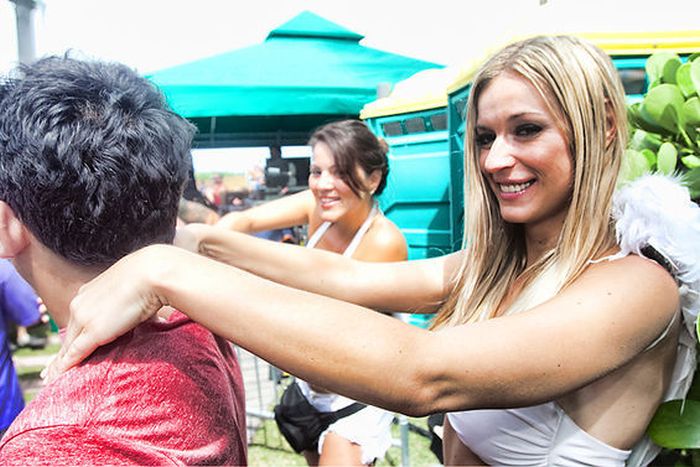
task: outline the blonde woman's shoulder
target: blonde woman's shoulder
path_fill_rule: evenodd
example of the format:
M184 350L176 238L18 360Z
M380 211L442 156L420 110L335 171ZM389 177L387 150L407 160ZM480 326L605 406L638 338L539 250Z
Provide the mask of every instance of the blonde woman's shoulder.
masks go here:
M633 254L618 258L605 258L592 264L581 276L576 282L579 286L599 289L607 284L617 284L630 293L642 298L648 299L649 303L653 303L660 308L672 311L678 307L679 294L678 287L671 273L659 263L653 260Z

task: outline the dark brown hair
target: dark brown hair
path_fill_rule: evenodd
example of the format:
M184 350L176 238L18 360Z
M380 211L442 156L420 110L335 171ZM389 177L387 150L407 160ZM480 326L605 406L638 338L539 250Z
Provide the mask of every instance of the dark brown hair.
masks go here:
M317 129L310 138L309 143L312 147L317 143L322 142L328 145L333 157L338 175L351 189L358 196L367 189L358 178L356 167L359 166L368 176L376 170L381 170L381 180L374 194L379 195L383 190L386 184L386 178L389 170L387 157L388 147L384 140L376 137L364 122L357 120L344 120L327 124Z

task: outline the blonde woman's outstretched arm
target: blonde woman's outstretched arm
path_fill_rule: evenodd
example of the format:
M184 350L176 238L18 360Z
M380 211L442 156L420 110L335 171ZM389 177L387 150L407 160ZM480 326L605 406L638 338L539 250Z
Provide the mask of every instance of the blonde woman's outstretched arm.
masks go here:
M633 359L647 355L643 352L666 328L680 305L676 283L659 265L635 256L591 266L577 281L553 299L529 311L510 316L433 332L411 326L363 307L284 286L175 247L152 245L124 258L81 289L71 305L71 318L65 342L53 369L60 371L79 361L98 346L113 339L154 314L163 305L173 306L204 326L278 366L314 384L364 402L411 415L476 408L522 406L558 398L615 371L622 371Z

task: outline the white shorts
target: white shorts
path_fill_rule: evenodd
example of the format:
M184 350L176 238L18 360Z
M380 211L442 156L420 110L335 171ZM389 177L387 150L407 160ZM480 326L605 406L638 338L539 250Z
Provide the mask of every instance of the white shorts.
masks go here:
M326 435L331 432L361 447L361 463L370 464L376 459L383 458L392 443L391 426L394 417L393 413L373 406L368 406L331 424L320 436L317 453L321 453ZM323 412L336 411L351 404L355 401L336 394L315 392L303 380L296 380L300 387L309 402L317 409Z

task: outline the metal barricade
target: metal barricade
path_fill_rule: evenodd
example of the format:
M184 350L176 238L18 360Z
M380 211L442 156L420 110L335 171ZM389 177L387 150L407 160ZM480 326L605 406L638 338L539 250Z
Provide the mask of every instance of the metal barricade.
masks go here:
M268 431L268 425L263 421L274 419L273 408L282 393L282 372L264 360L248 352L244 349L234 346L236 350L243 377L246 397L246 413L249 444L259 430L263 430L263 443L267 446L274 449L281 449L285 447L281 445L272 446ZM409 451L409 421L404 415L396 414L400 430L400 437L392 439L392 446L401 448L401 466L406 467L410 466Z

